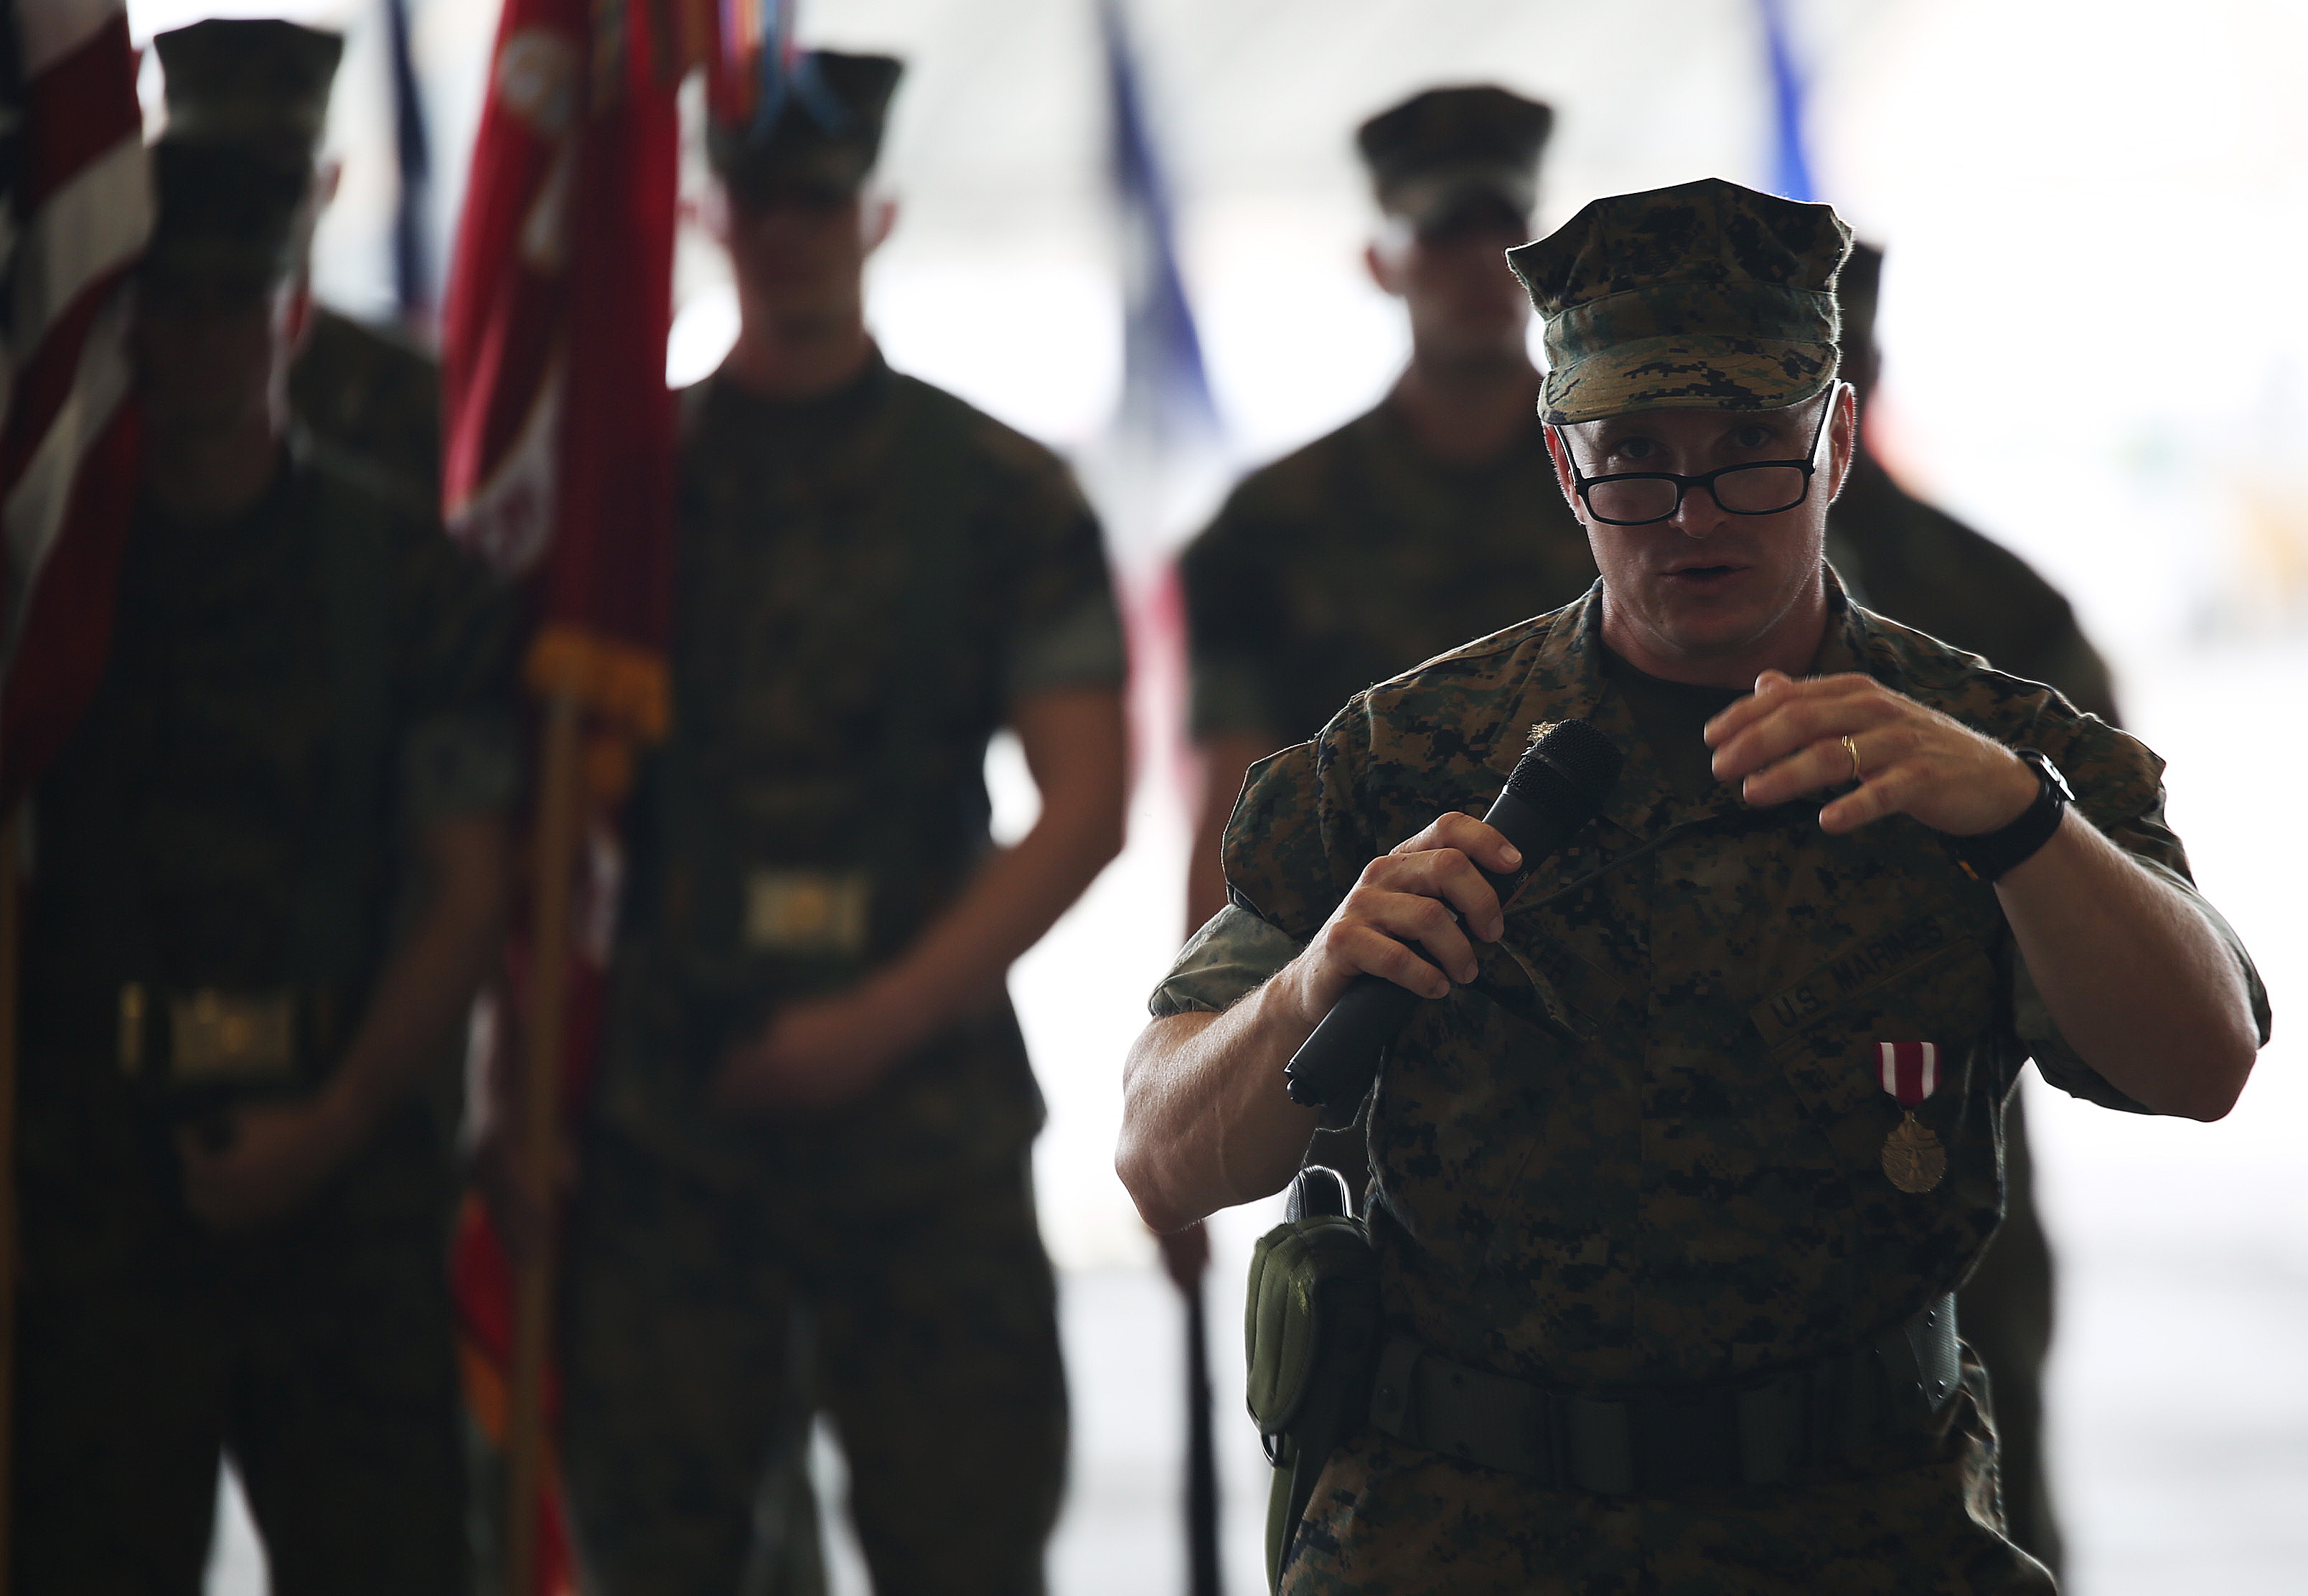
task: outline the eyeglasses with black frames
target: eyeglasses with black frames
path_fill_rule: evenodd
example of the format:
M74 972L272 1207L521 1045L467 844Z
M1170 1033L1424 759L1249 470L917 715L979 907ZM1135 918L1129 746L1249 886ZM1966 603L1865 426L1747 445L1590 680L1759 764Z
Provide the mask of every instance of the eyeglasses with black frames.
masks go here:
M1839 384L1830 388L1804 459L1737 464L1692 477L1666 472L1627 472L1588 478L1580 473L1574 459L1571 465L1574 491L1595 520L1615 526L1644 525L1669 519L1678 512L1687 493L1703 487L1725 513L1741 515L1769 515L1794 508L1808 496L1819 444L1841 389Z

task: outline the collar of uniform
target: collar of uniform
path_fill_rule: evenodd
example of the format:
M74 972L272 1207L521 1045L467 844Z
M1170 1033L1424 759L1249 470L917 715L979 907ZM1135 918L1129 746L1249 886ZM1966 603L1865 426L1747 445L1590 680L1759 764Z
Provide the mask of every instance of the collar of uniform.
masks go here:
M1867 624L1866 613L1852 603L1832 565L1822 567L1828 612L1822 640L1809 673L1813 676L1856 672L1870 673L1871 642L1875 634Z
M872 414L891 389L896 378L876 341L869 340L866 358L859 371L838 388L801 400L770 398L748 390L728 375L726 367L718 369L706 379L707 390L716 403L751 417L774 420L784 427L837 427Z
M1611 689L1604 670L1604 645L1600 634L1603 585L1599 579L1580 599L1555 614L1546 633L1538 640L1513 713L1502 727L1486 763L1502 786L1528 746L1533 727L1578 717L1589 720L1620 748L1625 763L1598 817L1633 839L1647 839L1669 827L1719 815L1752 814L1734 786L1724 784L1703 801L1681 798L1652 755L1623 696ZM1823 636L1810 675L1868 670L1872 635L1864 612L1850 603L1832 569L1823 567L1828 614Z
M1365 426L1365 437L1428 477L1449 482L1487 483L1533 455L1546 459L1546 429L1534 404L1527 413L1525 427L1497 453L1479 461L1454 461L1436 456L1422 447L1398 399L1399 382L1356 425Z

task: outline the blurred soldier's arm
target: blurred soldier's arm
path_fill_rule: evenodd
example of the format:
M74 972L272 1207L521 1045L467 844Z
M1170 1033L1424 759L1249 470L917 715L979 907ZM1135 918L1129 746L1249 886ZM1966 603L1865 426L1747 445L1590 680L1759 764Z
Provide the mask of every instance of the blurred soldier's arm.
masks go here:
M865 1092L905 1056L1000 998L1008 966L1039 939L1122 848L1126 798L1125 651L1097 522L1067 471L1037 445L995 428L980 438L1005 480L991 496L996 507L977 535L977 546L1000 565L1004 598L998 647L1003 655L1005 724L1018 738L1041 802L1038 820L1013 847L992 849L971 879L898 955L845 991L779 1008L759 1037L733 1051L719 1085L724 1102L740 1109L838 1104Z
M1191 935L1227 904L1227 893L1219 850L1224 831L1249 766L1289 739L1274 731L1278 706L1272 651L1286 624L1270 563L1261 555L1266 525L1236 491L1211 526L1190 544L1180 559L1179 573L1186 622L1189 672L1187 728L1196 757L1198 786L1186 884L1186 932Z
M1268 685L1270 670L1258 643L1262 635L1270 643L1279 622L1279 610L1270 602L1270 574L1264 562L1249 556L1240 527L1240 491L1224 507L1216 523L1191 544L1179 563L1189 651L1188 732L1193 743L1197 788L1186 874L1186 932L1190 936L1227 905L1221 848L1225 829L1250 765L1286 740L1270 729L1275 716ZM1210 1242L1202 1225L1157 1231L1165 1270L1181 1289L1192 1292L1209 1262Z
M380 966L356 1029L321 1090L298 1102L247 1104L237 1110L224 1134L181 1137L188 1203L208 1222L223 1227L259 1223L291 1212L365 1144L378 1125L458 1055L475 996L501 957L511 870L507 818L519 795L521 765L513 709L519 622L510 592L451 546L429 514L409 516L396 536L390 630L398 720L392 731L394 825L375 844L384 855L402 846L415 889L411 912Z
M419 846L426 879L426 902L415 927L383 971L363 1024L324 1090L304 1102L243 1108L220 1146L188 1132L183 1141L188 1202L201 1218L221 1228L257 1223L291 1212L367 1139L376 1124L438 1065L467 1018L474 995L498 954L506 897L507 847L504 821L497 815L471 815L446 819L431 827Z
M1037 942L1121 849L1124 833L1127 743L1121 692L1115 687L1058 688L1024 698L1009 717L1041 797L1041 815L1017 845L995 850L955 902L898 958L846 992L780 1009L763 1037L736 1053L721 1084L725 1101L744 1108L838 1103L867 1090L899 1058L996 996L1011 963Z
M1250 765L1273 749L1279 739L1265 732L1220 729L1197 738L1194 747L1200 789L1187 869L1187 929L1190 935L1227 906L1227 899L1221 851L1224 831ZM1206 1229L1199 1222L1183 1229L1158 1233L1165 1270L1180 1288L1191 1290L1208 1262L1210 1247Z

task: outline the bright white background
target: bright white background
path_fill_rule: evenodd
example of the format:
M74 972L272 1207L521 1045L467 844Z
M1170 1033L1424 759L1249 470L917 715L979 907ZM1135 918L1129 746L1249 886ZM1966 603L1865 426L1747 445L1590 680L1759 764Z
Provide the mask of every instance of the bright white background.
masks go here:
M2280 1032L2236 1115L2218 1126L2131 1119L2036 1094L2044 1200L2063 1272L2052 1421L2075 1589L2090 1595L2308 1589L2308 1202L2301 1193L2308 1097L2287 1033L2308 994L2295 908L2308 880L2294 831L2308 766L2295 719L2308 680L2308 304L2297 292L2308 191L2308 10L2286 0L1795 0L1800 52L1817 81L1811 142L1821 193L1890 254L1882 324L1888 364L1875 434L1908 481L2027 554L2067 590L2116 668L2131 723L2172 761L2172 811L2207 888L2252 945L2275 997ZM1561 113L1541 218L1551 226L1593 195L1715 174L1760 184L1770 169L1761 47L1750 0L1141 0L1132 11L1180 203L1183 260L1238 462L1251 464L1365 408L1401 358L1403 333L1356 258L1368 220L1348 138L1359 116L1427 83L1491 78L1551 99ZM815 0L803 8L805 39L909 56L884 168L901 226L873 271L873 317L892 359L1068 451L1098 438L1119 388L1120 311L1103 168L1103 115L1089 0ZM1079 1455L1052 1571L1062 1592L1182 1589L1173 1511L1177 1428L1173 1307L1110 1167L1120 1057L1179 933L1182 825L1169 671L1151 649L1141 684L1141 776L1130 850L1013 979L1052 1111L1038 1156L1046 1228L1066 1275ZM322 291L357 312L383 306L392 173L376 15L367 6L235 6L334 18L354 33L333 125L346 184L319 241ZM433 103L444 237L495 22L487 0L419 0L417 46ZM694 239L685 249L675 375L708 370L731 328L719 264ZM1233 1589L1254 1590L1258 1460L1234 1390L1220 1390ZM1222 1220L1213 1321L1218 1372L1239 1382L1231 1296L1261 1213ZM997 787L1012 825L1032 802L1015 757L996 750ZM225 7L139 0L138 34ZM1115 552L1136 588L1158 565L1159 535ZM248 1578L245 1540L231 1541L219 1587Z

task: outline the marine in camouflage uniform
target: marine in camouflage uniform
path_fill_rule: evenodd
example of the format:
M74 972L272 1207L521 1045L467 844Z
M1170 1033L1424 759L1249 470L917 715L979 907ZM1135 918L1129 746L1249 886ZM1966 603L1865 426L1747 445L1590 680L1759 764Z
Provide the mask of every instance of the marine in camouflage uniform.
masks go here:
M778 302L828 239L841 278L819 327L855 327L856 352L830 387L765 395L745 337L723 370L685 395L674 651L675 732L643 781L629 920L617 944L607 1051L569 1238L564 1453L580 1561L589 1590L710 1593L816 1578L794 1540L813 1527L797 1453L813 1403L830 1417L850 1467L850 1506L876 1589L891 1592L1033 1592L1062 1485L1067 1426L1051 1271L1037 1234L1028 1159L1044 1109L994 962L931 1027L835 1091L811 1064L786 1096L745 1084L788 1025L920 1010L918 972L965 917L998 908L1013 953L1033 940L1112 852L1120 828L1122 643L1096 522L1065 469L1046 451L946 393L891 370L855 322L857 227L876 225L860 192L899 68L893 60L815 53L773 127L716 134L740 283L772 247L787 272L745 315L798 316ZM1012 724L1044 789L1044 819L1075 815L1046 718L1065 706L1098 759L1091 849L1035 884L1013 868L1048 855L1049 835L993 850L982 768L989 737Z
M2052 686L2077 709L2120 725L2107 665L2080 628L2069 601L2019 556L1903 489L1866 447L1864 434L1829 522L1828 556L1855 601L1986 660L2008 674ZM2004 1500L2011 1538L2057 1574L2064 1558L2043 1454L2042 1375L2054 1323L2053 1260L2037 1207L2022 1096L2013 1095L2006 1111L2006 1213L2004 1224L1959 1298L1965 1336L1994 1377ZM1844 375L1856 388L1864 414L1880 368L1874 332L1882 252L1856 243L1839 276Z
M514 797L511 619L497 591L426 518L282 425L270 401L291 343L310 210L311 149L340 41L281 22L209 22L155 39L168 78L171 131L154 151L159 227L143 270L138 373L146 411L145 487L125 550L108 669L91 708L33 793L19 1135L22 1249L13 1588L25 1592L197 1592L207 1561L220 1454L232 1458L280 1592L456 1591L465 1566L455 1370L443 1247L452 1186L442 1141L417 1090L455 1045L473 988L493 956L503 867L498 818ZM217 488L219 460L248 466L245 488Z
M1584 531L1557 490L1536 403L1541 378L1528 356L1529 305L1500 253L1529 237L1539 159L1554 123L1550 108L1493 85L1428 89L1365 121L1356 136L1385 227L1367 255L1374 278L1404 301L1413 343L1410 366L1374 409L1245 479L1180 558L1190 651L1189 731L1201 760L1201 799L1189 863L1188 922L1199 926L1224 903L1219 839L1251 761L1314 734L1351 694L1466 641L1556 607L1587 589L1597 574ZM1312 1155L1360 1188L1367 1176L1353 1137L1325 1136ZM1173 1271L1192 1264L1198 1231L1164 1238Z
M1813 677L1740 686L1649 674L1607 639L1617 605L1704 639L1705 603L1656 600L1643 585L1699 548L1735 563L1688 566L1702 596L1738 591L1738 550L1790 536L1784 559L1818 558L1821 510L1803 494L1756 523L1677 507L1716 484L1685 475L1667 527L1594 525L1605 575L1589 596L1356 694L1316 738L1257 766L1226 835L1230 904L1180 955L1133 1059L1121 1169L1157 1223L1287 1177L1312 1115L1281 1102L1280 1063L1351 970L1393 969L1428 1001L1391 1047L1367 1110L1382 1336L1366 1429L1333 1454L1297 1531L1287 1592L2048 1592L2053 1582L2003 1534L1987 1383L1955 1350L1948 1306L2002 1218L2003 1103L2027 1058L2064 1091L2117 1109L2224 1113L2269 1026L2265 992L2235 936L2196 893L2162 809L2161 760L2053 692L1854 605L1818 565ZM1709 181L1600 202L1513 259L1549 324L1548 420L1567 428L1597 420L1603 475L1684 464L1658 437L1731 439L1727 467L1780 458L1789 416L1848 444L1852 413L1834 383L1832 276L1847 236L1830 212ZM1467 864L1505 869L1504 841L1467 817L1494 798L1538 727L1586 718L1626 759L1597 817L1496 904ZM2183 1062L2101 1047L2097 1068L2065 1039L2019 942L2059 981L2159 937L2169 909L2188 927L2149 981L2090 998L2188 1035ZM2045 882L2084 882L2155 902L2139 926L2043 936ZM1876 805L1925 753L1963 773L1909 796L1949 829ZM2021 744L2049 755L2107 850L2007 750ZM1915 1070L1933 1043L1936 1089L1895 1101L1882 1080L1886 1043ZM1888 1157L1908 1114L1942 1150L1937 1178ZM1441 896L1468 914L1463 937L1421 911ZM1451 975L1413 962L1394 938L1418 939ZM1829 808L1783 800L1826 788Z
M1528 304L1499 254L1529 237L1537 162L1553 122L1549 108L1494 86L1430 89L1364 123L1356 137L1386 228L1369 253L1373 275L1405 302L1414 343L1409 368L1374 410L1245 479L1181 558L1191 651L1190 732L1208 764L1189 919L1200 924L1221 902L1216 865L1219 834L1250 759L1313 735L1349 694L1447 649L1568 601L1596 576L1584 533L1557 492L1536 406L1540 377L1527 357Z

